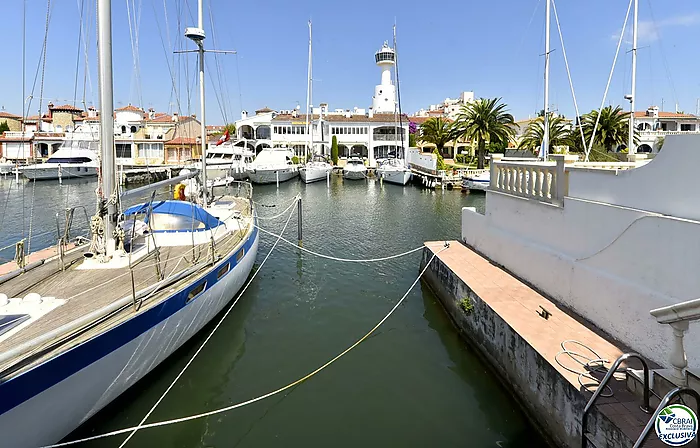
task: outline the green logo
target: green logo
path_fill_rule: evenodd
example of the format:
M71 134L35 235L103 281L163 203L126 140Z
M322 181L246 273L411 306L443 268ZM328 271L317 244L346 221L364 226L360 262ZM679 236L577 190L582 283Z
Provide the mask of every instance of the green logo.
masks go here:
M693 410L686 406L677 404L668 406L661 410L655 422L655 428L658 438L669 446L680 446L688 444L697 436L698 424L697 417Z

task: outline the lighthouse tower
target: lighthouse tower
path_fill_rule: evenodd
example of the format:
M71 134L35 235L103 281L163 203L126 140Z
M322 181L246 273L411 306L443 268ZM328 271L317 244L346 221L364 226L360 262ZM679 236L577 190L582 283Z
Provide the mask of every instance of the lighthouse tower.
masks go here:
M381 83L375 87L375 92L373 98L372 107L374 113L394 113L396 108L396 96L395 87L392 81L391 71L395 64L395 51L388 46L388 42L384 42L382 48L375 53L375 62L382 69Z

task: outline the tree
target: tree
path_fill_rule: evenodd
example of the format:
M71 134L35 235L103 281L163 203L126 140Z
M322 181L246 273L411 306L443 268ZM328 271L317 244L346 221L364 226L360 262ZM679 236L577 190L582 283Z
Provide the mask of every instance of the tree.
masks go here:
M334 165L337 166L338 162L338 148L337 137L334 135L332 138L331 153L331 157Z
M549 134L549 144L548 146L549 152L553 152L553 146L571 146L571 138L575 136L568 128L568 124L563 117L558 116L554 117L550 112L550 118L548 122ZM541 147L544 137L544 116L537 118L530 123L527 128L519 145L519 148L534 151Z
M439 154L442 155L445 144L453 140L456 136L452 124L443 118L438 117L428 119L420 126L421 132L421 140L427 143L431 143L435 145Z
M233 123L229 123L224 126L224 134L227 130L231 136L234 136L236 132L236 125Z
M501 102L501 98L486 99L482 98L463 106L454 126L456 134L470 141L477 141L478 155L478 168L483 169L485 164L486 144L490 143L495 147L505 147L515 134L515 125L513 116L507 112L506 105Z
M658 137L656 140L657 152L661 151L662 148L665 142L665 138L663 137Z
M593 143L600 146L609 152L615 150L621 145L628 144L630 112L624 112L620 106L607 106L600 111L594 110L589 113L582 116L582 124L587 144L590 144L591 137L596 121L599 121ZM638 143L638 137L635 130L634 142ZM600 120L597 119L600 114Z
M8 121L2 121L4 122L0 123L0 134L1 134L6 131L10 131L10 128L7 122Z

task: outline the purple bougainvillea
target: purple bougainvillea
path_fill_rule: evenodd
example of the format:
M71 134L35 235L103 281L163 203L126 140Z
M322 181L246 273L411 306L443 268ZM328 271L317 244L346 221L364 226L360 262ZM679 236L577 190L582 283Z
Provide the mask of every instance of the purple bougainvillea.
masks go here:
M409 133L411 134L415 134L417 130L417 125L416 123L411 121L410 123L409 121Z

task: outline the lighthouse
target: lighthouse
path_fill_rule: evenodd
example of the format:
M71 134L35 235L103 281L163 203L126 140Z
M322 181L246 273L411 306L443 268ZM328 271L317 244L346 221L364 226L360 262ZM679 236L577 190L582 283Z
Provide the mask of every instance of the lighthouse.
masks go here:
M372 107L374 113L394 113L396 109L396 96L395 87L392 81L391 71L395 64L395 51L388 46L388 42L384 42L382 48L375 53L375 61L382 71L381 78L381 83L375 87L375 92L373 98Z

